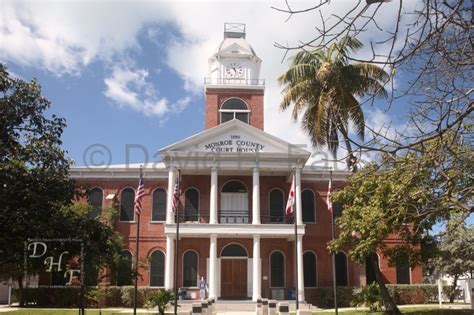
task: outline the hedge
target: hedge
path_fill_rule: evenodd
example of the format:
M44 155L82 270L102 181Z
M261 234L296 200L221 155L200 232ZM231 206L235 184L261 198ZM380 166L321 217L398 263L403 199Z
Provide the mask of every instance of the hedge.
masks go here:
M437 302L438 294L437 289L437 285L431 284L407 285L400 285L397 284L393 285L387 285L390 294L394 299L395 303L400 305L407 304L418 304L433 303ZM317 288L305 289L306 298L308 302L321 308L334 308L333 287L319 287ZM338 307L349 307L351 301L354 297L354 287L337 287Z
M79 304L80 288L29 288L24 290L25 301L26 305L34 305L40 307L77 307ZM119 287L115 286L111 286L102 288L92 287L86 289L86 303L88 307L96 307L100 304L101 307L131 307L133 302L133 286L127 286ZM388 289L396 304L420 304L437 302L437 286L432 284L421 284L417 285L387 285ZM333 287L318 287L316 288L308 288L304 291L308 302L321 308L334 308ZM350 306L350 302L354 298L353 287L337 287L338 307L346 307ZM138 306L143 307L145 301L147 300L149 293L157 290L146 287L139 287L138 294ZM18 300L18 289L14 289L14 293Z

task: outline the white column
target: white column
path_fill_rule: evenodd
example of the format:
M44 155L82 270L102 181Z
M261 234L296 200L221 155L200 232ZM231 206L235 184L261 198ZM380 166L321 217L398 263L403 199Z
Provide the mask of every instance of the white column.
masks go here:
M253 301L257 301L261 296L261 278L262 278L261 274L260 251L260 236L258 235L254 235L253 238L253 261L252 259L253 267L253 281L252 295L252 299Z
M296 204L296 216L297 224L300 225L302 224L302 211L301 190L301 168L296 168L295 171L295 184Z
M173 279L174 271L174 244L173 239L175 238L171 235L167 235L166 238L166 249L165 270L165 290L169 290L173 289L174 285L174 277Z
M300 302L305 301L304 290L304 279L303 258L303 251L302 240L303 236L298 234L297 239L297 249L298 267L298 271L297 275L298 279L298 291L297 289L298 294L298 298Z
M209 223L212 224L217 224L218 222L217 217L218 187L218 171L217 167L212 167L211 170L211 177L210 198L210 219Z
M174 222L174 218L172 210L172 205L174 188L176 180L177 172L176 167L172 166L171 165L169 169L168 186L167 198L166 211L166 223L169 224L173 224Z
M253 167L253 180L252 201L252 224L260 224L260 194L259 173L259 168L255 167L254 169Z
M209 288L209 298L217 299L217 289L216 287L217 283L216 278L217 280L216 274L217 276L217 237L215 234L211 234L210 237L210 243L209 266L209 273L208 278L209 284L208 282Z

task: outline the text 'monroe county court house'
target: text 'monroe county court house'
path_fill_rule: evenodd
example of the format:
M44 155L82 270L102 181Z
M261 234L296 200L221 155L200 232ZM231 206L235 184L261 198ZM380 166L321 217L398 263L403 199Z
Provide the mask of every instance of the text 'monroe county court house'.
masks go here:
M159 150L163 162L147 165L143 168L145 192L141 217L139 259L146 262L146 268L141 264L139 286L174 289L174 260L179 259L178 272L178 287L186 289L187 298L199 298L198 279L202 275L208 284L210 298L227 299L251 299L255 301L259 298L289 299L288 292L295 288L295 275L299 284L299 300L311 302L315 300L315 287L332 287L331 257L327 249L327 243L331 237L331 214L327 209L326 198L330 169L305 166L311 153L264 132L264 81L260 76L261 60L246 39L244 25L226 24L223 40L209 60L209 72L205 80L205 130ZM105 169L77 167L71 169L72 177L88 187L89 201L97 210L116 205L121 213L115 229L124 235L124 256L133 257L137 223L133 208L135 192L138 182L139 164L133 165L113 165ZM360 286L374 280L369 267L351 262L345 252L339 252L336 256L337 286ZM422 283L421 267L409 268L405 266L389 267L387 259L379 254L379 265L387 283ZM179 252L175 252L176 228L171 204L175 181L180 173L180 229ZM293 174L295 178L297 234L296 243L293 219L284 213ZM333 175L333 190L343 186L350 172L334 170ZM334 205L334 214L340 213L342 207ZM295 252L298 259L298 273L295 272ZM120 285L114 277L110 278L111 285ZM396 239L387 242L394 243Z

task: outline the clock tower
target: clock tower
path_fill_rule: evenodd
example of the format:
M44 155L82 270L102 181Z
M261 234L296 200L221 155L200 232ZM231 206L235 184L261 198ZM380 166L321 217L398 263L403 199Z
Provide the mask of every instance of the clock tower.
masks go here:
M224 39L209 60L209 64L208 75L205 79L206 117L205 129L207 129L226 122L233 119L238 119L255 127L263 130L264 125L263 112L264 80L259 78L261 64L262 60L257 55L246 39L245 24L233 23L225 23L224 28Z

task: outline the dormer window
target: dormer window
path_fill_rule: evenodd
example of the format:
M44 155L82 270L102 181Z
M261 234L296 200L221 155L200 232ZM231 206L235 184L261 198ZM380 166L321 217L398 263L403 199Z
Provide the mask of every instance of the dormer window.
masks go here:
M232 98L225 101L219 111L220 113L220 120L221 124L233 119L237 119L248 124L249 124L249 117L250 111L247 106L245 102L240 99L236 98Z

